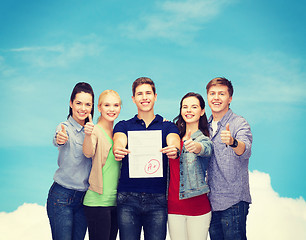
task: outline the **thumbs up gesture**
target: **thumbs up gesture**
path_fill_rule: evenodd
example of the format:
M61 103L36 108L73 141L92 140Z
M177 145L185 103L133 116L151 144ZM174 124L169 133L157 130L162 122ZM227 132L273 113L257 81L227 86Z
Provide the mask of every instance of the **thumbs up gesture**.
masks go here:
M61 145L65 144L68 140L68 136L65 128L63 124L61 124L61 131L58 132L56 136L56 140L57 144Z
M89 121L85 124L84 129L85 134L90 136L91 135L94 128L94 125L92 120L92 116L90 113L88 117L89 119Z
M226 126L226 130L221 131L221 141L227 145L229 145L233 144L234 139L233 138L231 135L231 133L229 127L229 123L227 123Z
M191 138L191 131L189 130L184 138L184 145L187 151L193 153L196 151L196 147L195 143Z

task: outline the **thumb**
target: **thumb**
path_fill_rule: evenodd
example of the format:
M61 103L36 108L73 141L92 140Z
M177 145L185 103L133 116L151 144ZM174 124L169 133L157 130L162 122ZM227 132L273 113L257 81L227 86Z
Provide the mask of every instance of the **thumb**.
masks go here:
M229 123L227 123L226 126L226 131L230 131L229 127Z
M66 134L66 130L63 124L61 124L61 131Z
M90 113L88 117L89 121L89 122L93 123L92 119L92 115Z
M189 140L191 137L191 130L189 130L186 136L186 140Z

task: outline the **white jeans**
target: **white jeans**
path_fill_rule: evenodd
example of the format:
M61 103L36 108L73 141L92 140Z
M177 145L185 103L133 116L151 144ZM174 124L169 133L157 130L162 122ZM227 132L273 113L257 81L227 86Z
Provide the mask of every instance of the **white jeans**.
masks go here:
M203 215L197 216L191 216L171 214L168 214L168 224L169 232L171 240L203 240L207 239L209 226L210 226L211 216L211 212L208 213Z

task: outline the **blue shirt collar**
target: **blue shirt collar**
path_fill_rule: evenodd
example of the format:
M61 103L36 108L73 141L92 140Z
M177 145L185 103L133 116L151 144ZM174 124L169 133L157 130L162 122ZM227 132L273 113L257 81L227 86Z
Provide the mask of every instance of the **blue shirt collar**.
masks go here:
M82 126L77 122L76 121L72 116L69 116L68 121L78 132L81 132L82 131L84 127Z
M156 114L155 117L150 124L150 125L155 122L162 122L163 120L163 119L160 115ZM133 122L143 122L143 120L138 118L137 115L137 113L132 119Z

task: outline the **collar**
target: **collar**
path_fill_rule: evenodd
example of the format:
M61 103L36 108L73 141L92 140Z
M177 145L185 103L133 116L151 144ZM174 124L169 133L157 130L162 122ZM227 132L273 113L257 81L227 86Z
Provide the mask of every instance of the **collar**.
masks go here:
M231 117L233 113L231 109L229 109L219 122L220 122L221 126L225 126L227 122L228 122ZM209 124L211 124L213 120L213 116L211 115L208 121Z
M163 119L160 115L156 114L155 113L155 117L150 124L150 125L155 122L163 122ZM132 119L132 121L136 123L136 122L140 123L138 122L143 122L143 119L139 119L137 116L137 113Z
M80 132L82 131L84 127L82 126L77 122L75 120L72 116L69 116L68 121L76 130L76 131Z
M201 135L204 135L200 129L199 129L190 136L192 137L190 138L195 139Z

